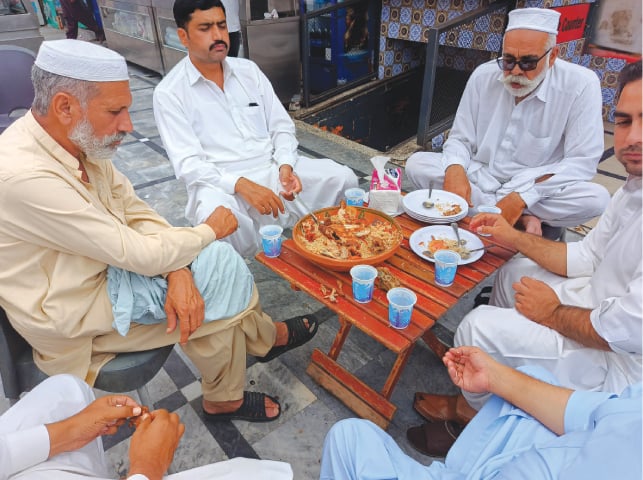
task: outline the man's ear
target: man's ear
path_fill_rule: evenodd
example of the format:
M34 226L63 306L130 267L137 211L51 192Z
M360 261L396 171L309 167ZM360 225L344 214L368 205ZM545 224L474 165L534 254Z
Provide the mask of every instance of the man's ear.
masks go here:
M75 118L80 114L80 104L76 98L65 92L57 92L54 96L51 101L48 114L55 116L62 125L68 125L75 122Z
M549 58L549 67L551 68L558 57L559 53L559 49L558 45L557 45L553 47Z
M187 30L183 28L177 28L177 34L179 39L183 46L187 48L188 47L187 42L188 44L189 36Z

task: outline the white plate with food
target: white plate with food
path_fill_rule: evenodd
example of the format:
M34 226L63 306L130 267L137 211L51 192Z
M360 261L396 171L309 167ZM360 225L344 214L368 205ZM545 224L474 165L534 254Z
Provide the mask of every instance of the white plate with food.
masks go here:
M403 197L403 205L408 214L417 219L424 218L428 221L432 219L453 221L457 218L463 218L468 213L468 204L463 198L450 192L433 189L430 200L428 197L428 189L420 189L409 193ZM423 205L429 200L433 205L430 209Z
M459 228L460 239L465 241L464 245L458 246L454 230L448 225L435 225L421 228L412 233L409 239L409 243L412 250L419 256L429 261L435 262L431 254L440 249L449 249L457 252L462 256L459 265L469 264L476 261L483 256L484 250L480 250L469 253L470 250L475 250L484 246L480 238L474 234L466 230Z

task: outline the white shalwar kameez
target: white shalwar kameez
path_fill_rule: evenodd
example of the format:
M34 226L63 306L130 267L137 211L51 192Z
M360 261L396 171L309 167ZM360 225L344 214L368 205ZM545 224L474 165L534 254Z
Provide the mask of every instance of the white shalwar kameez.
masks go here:
M45 425L71 417L89 405L95 398L92 389L80 379L71 375L64 374L50 377L36 387L0 417L0 480L76 480L91 479L106 480L119 478L115 468L109 466L100 437L75 451L62 453L49 459L50 441ZM292 469L288 463L274 461L239 458L235 458L165 476L169 480L248 480L293 480ZM147 480L148 476L138 474L129 476L127 480Z
M581 224L601 214L609 201L609 194L605 188L589 181L594 177L603 149L602 99L599 79L591 70L556 58L543 81L529 96L517 104L502 82L503 74L494 60L479 66L472 74L463 93L451 131L441 153L417 152L407 160L406 173L417 188L427 188L432 181L434 188L442 188L445 171L450 165L461 165L465 170L471 184L473 206L494 205L509 193L517 192L527 206L525 212L536 216L551 226L573 226ZM540 177L549 174L554 176L540 183L534 182Z
M275 94L270 82L253 62L240 58L226 58L223 63L224 75L224 90L202 76L187 56L157 86L154 93L154 113L158 128L177 177L186 184L188 199L185 215L193 225L201 223L221 204L233 210L239 224L239 230L222 240L231 243L239 253L245 256L255 255L260 244L259 229L263 225L279 223L284 228L293 226L300 217L307 213L297 202L283 201L287 212L276 219L271 215L261 215L239 195L235 194L235 184L243 177L271 189L277 194L282 190L279 180L279 166L290 165L301 180L303 189L300 196L304 203L313 210L338 204L345 189L357 186L358 180L352 170L329 159L311 159L298 155L294 123Z
M617 191L595 228L581 241L567 244L567 279L546 271L530 260L520 255L500 269L489 305L477 308L464 317L455 335L455 345L472 345L480 347L498 360L514 368L526 364L540 365L553 372L563 386L579 390L622 391L626 386L641 381L642 373L642 210L641 177L630 176L623 187ZM591 309L591 322L598 335L609 344L611 351L604 351L587 347L565 337L554 330L531 321L515 310L512 284L525 275L542 281L554 289L562 304ZM471 406L479 410L487 397L463 392Z

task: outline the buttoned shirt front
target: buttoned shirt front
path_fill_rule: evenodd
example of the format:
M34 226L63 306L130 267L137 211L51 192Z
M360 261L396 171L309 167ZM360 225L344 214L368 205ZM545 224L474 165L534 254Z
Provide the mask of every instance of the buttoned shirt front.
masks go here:
M92 352L92 339L112 330L111 304L107 294L106 281L107 264L152 277L187 266L204 247L215 239L214 232L206 225L189 228L174 228L136 195L130 181L107 160L87 159L84 163L90 183L82 182L78 160L61 147L29 113L17 121L0 136L0 262L0 303L16 328L36 349L36 363L46 372L69 372L85 379Z
M478 172L478 186L486 193L501 191L505 193L518 192L528 207L572 181L590 181L595 174L598 162L603 152L602 98L599 81L595 73L586 68L557 59L541 83L528 97L517 103L501 82L502 74L495 61L483 64L472 73L460 102L448 140L444 143L442 160L444 168L456 164L463 166L470 176ZM548 173L554 175L539 186L538 192L534 187L535 180Z

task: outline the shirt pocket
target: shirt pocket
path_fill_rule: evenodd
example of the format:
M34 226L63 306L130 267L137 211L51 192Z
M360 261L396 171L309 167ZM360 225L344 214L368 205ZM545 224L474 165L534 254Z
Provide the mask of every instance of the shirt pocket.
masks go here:
M535 167L551 163L550 159L552 152L552 138L548 136L546 137L539 137L534 135L528 131L524 131L517 144L515 152L513 156L515 163L529 167Z
M268 131L266 121L266 117L262 106L258 105L249 105L241 108L242 116L244 123L252 135L262 138L268 136Z

